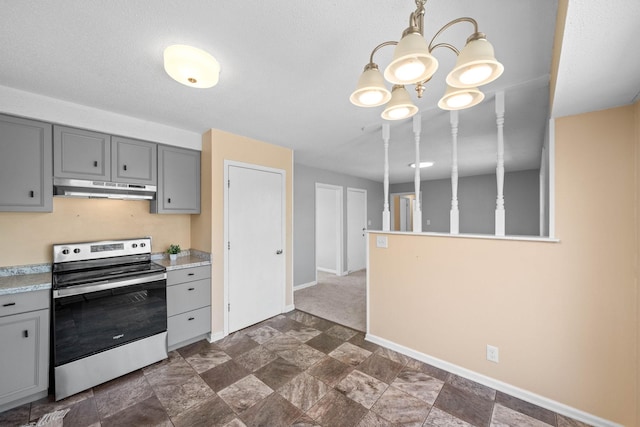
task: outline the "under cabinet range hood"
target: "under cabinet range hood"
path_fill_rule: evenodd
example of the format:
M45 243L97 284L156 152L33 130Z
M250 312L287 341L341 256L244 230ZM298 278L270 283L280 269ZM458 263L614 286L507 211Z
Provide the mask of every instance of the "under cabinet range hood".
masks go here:
M54 178L54 195L58 196L92 198L102 198L132 200L154 200L156 195L156 186L137 184L120 183L99 181L59 178Z

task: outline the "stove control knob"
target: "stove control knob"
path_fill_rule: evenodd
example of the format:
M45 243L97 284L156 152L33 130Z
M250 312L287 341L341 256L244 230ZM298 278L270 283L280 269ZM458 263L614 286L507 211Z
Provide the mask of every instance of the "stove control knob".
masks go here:
M132 246L133 248L137 248L138 245L135 243L133 243Z
M77 248L72 251L76 254L80 253L81 250L78 248Z
M70 249L63 249L62 252L62 254L67 255L68 255L70 251L68 250Z

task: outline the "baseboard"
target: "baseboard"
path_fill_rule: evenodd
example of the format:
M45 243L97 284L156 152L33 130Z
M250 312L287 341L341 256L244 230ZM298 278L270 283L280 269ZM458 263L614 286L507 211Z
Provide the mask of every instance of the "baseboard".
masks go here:
M295 308L294 304L290 304L290 305L285 306L283 313L287 313L292 311L296 309Z
M319 271L332 274L337 275L337 271L334 269L329 269L321 267L316 267L316 270Z
M318 282L317 281L313 281L311 282L305 283L300 285L294 286L294 292L299 290L307 288L313 286L317 285Z
M207 340L211 343L218 341L224 338L225 336L223 331L221 331L214 333L210 333L207 338Z
M377 336L367 333L364 339L439 368L497 390L567 417L575 419L596 427L624 427L621 425L613 422L596 416L561 403L486 376L451 363L417 351Z

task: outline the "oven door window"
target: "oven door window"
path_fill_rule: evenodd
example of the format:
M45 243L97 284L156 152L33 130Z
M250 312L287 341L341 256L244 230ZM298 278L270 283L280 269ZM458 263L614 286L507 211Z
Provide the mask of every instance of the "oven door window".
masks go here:
M166 290L166 281L162 280L136 285L54 299L54 365L59 366L81 358L140 339L167 331Z

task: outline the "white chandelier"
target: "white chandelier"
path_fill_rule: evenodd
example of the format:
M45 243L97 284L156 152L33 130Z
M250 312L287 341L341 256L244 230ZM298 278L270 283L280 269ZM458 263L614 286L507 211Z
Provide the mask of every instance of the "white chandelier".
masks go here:
M370 55L370 59L358 81L356 89L350 96L350 102L361 107L376 107L387 103L381 117L387 120L398 120L410 117L418 112L418 107L414 105L409 94L404 86L414 84L418 99L422 97L425 88L424 84L429 81L438 68L438 60L431 54L434 49L443 47L452 50L458 57L454 68L446 77L447 89L437 105L444 110L458 110L471 107L480 103L484 98L484 94L477 88L498 79L505 67L495 59L493 46L487 41L485 34L478 31L478 24L473 18L463 17L451 21L439 29L428 44L424 36L424 20L426 0L416 0L416 10L410 14L409 27L404 31L400 42L388 41L376 46ZM460 22L470 22L474 27L474 31L467 39L466 46L460 51L450 43L433 43L443 31ZM374 55L380 48L395 44L392 62L386 67L383 78L377 64L373 62ZM385 87L385 79L393 85L391 92Z

